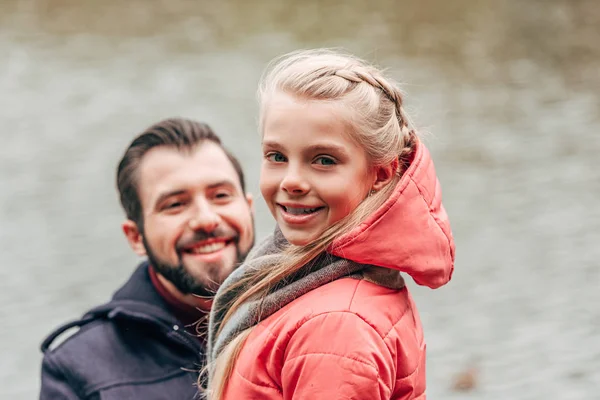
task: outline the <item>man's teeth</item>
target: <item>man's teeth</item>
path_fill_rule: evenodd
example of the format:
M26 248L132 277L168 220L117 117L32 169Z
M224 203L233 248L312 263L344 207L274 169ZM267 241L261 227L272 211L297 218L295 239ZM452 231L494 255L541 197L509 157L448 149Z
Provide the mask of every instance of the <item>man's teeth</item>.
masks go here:
M290 214L295 215L309 214L314 212L318 210L319 208L320 207L314 208L300 208L288 207L284 207L285 211Z
M191 253L196 254L202 254L211 253L219 250L225 247L226 246L225 242L215 242L208 244L204 245L195 247L191 249L190 250Z

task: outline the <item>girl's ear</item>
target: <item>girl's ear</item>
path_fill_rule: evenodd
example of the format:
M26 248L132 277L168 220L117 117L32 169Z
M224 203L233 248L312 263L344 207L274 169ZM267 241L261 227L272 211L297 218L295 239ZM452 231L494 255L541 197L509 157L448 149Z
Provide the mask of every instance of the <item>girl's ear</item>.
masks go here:
M396 159L389 164L380 166L375 168L375 180L372 186L371 190L378 191L387 185L392 179L397 172L399 167L399 163L397 159Z

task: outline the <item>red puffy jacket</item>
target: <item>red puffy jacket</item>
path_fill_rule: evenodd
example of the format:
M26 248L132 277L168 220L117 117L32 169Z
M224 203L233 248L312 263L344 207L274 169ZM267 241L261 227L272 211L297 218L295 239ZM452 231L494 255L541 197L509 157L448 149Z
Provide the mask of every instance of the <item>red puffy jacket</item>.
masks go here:
M362 280L344 278L320 287L298 298L257 325L244 344L224 393L224 399L288 399L303 400L326 399L425 399L425 343L420 319L408 289L393 290ZM447 215L441 203L441 190L429 152L419 143L414 159L389 200L359 227L337 239L330 249L331 253L354 261L398 270L409 275L419 284L436 288L448 282L453 272L454 244Z

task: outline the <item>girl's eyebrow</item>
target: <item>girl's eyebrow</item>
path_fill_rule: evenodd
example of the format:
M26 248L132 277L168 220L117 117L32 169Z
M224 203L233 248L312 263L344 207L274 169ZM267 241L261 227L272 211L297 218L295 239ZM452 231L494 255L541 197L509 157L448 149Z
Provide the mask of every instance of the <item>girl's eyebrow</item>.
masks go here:
M343 156L347 156L347 150L342 146L334 144L316 144L309 146L305 149L305 152L310 153L321 152L338 154Z
M310 145L303 149L303 152L311 154L316 152L333 153L338 154L342 156L348 156L348 153L345 147L336 144L328 143L316 143L318 144ZM264 141L262 144L263 148L273 150L284 151L286 148L277 142L271 141Z
M267 148L275 150L284 150L284 147L278 143L274 141L264 141L263 140L262 145L263 148Z

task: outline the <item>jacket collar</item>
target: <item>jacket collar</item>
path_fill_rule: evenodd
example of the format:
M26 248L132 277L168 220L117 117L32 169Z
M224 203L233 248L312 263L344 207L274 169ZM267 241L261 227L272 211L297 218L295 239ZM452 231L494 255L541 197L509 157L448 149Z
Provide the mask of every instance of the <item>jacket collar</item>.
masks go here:
M148 269L150 264L146 261L141 263L123 286L115 292L111 301L103 305L93 308L85 314L90 315L106 312L107 309L113 316L117 313L122 314L127 314L133 317L143 315L150 319L156 319L169 324L173 324L178 322L169 309L166 303L154 287L151 281Z
M45 339L41 346L43 352L47 351L54 340L64 332L74 327L81 327L98 319L124 319L157 327L169 332L173 330L174 325L183 329L182 324L173 315L165 302L153 286L148 271L148 261L139 265L126 283L120 289L115 292L111 301L90 310L84 314L82 318L65 324L59 327ZM199 344L192 340L185 340L182 336L179 340L200 350ZM169 335L174 337L179 335Z

